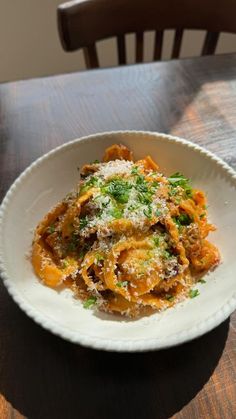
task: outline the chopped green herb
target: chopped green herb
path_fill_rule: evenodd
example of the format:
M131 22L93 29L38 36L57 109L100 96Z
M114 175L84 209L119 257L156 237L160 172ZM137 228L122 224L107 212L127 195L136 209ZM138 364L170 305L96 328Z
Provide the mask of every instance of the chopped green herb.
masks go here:
M131 187L130 183L120 178L114 178L108 182L102 190L103 192L108 194L114 198L118 203L124 204L128 202L129 196L130 191Z
M91 176L90 178L86 183L86 185L91 186L97 185L98 181L99 183L99 178L95 176Z
M110 201L109 199L107 202L103 202L102 205L103 208L105 208L109 205Z
M180 172L175 172L175 173L171 175L168 179L168 181L172 184L176 185L180 185L180 186L187 181L189 180L183 176Z
M99 219L102 217L103 211L104 210L98 209L97 214L96 214Z
M151 194L155 194L156 191L159 186L159 182L155 181L153 181L149 190Z
M165 298L166 296L166 298L169 302L173 302L175 298L176 297L170 294L166 294Z
M190 298L194 298L198 296L200 294L198 290L199 289L191 289L189 292L189 296Z
M200 214L199 218L202 219L206 216L206 213L201 213L203 214Z
M144 215L148 218L151 219L152 217L152 210L151 206L149 206L143 210Z
M79 221L79 225L80 229L81 230L87 226L88 224L88 220L86 216L85 217L81 217Z
M147 175L150 177L156 177L157 173L155 170L153 173L153 171Z
M92 164L99 164L101 162L97 159L95 159Z
M139 202L145 205L147 205L151 203L152 201L152 197L150 193L148 192L144 193L140 192L138 195L138 198Z
M178 190L171 186L171 188L168 194L169 196L170 197L175 196L180 192Z
M187 214L180 214L179 216L175 217L173 217L173 219L175 222L179 227L182 226L186 226L192 223L193 219Z
M48 233L51 234L55 232L55 227L53 224L51 225L47 228Z
M171 255L170 251L166 250L163 250L163 251L162 255L164 259L168 259L172 256Z
M80 195L81 195L86 192L93 186L99 186L101 182L101 181L98 177L94 176L91 176L90 179L83 184L80 189Z
M135 188L140 192L148 192L148 189L147 182L144 177L143 175L138 175L137 180L136 178L136 183Z
M153 241L155 246L158 247L160 243L160 241L159 237L155 236L154 238L153 236Z
M205 284L207 282L203 279L199 279L201 280L197 281L203 284Z
M158 217L162 215L162 213L158 208L155 212L155 215Z
M179 186L183 188L188 198L192 196L192 189L188 179L178 172L176 172L168 178L169 183L173 186L175 187Z
M133 175L137 175L138 173L138 167L137 166L133 166L133 167L131 171L132 176Z
M205 204L201 207L206 210L208 207L209 206Z
M89 186L84 184L84 185L80 187L79 194L79 195L83 195L84 193L88 191L89 187Z
M69 264L68 261L64 260L62 263L62 267L64 270L67 266L68 267Z
M96 257L97 262L103 261L104 260L104 256L98 253L97 252Z
M123 287L127 287L128 285L128 281L118 281L116 284L116 286L120 288Z
M96 303L97 299L96 297L91 297L89 298L84 302L83 307L87 309L90 308Z
M112 216L117 219L118 219L122 218L123 214L123 211L121 209L117 208L113 208L110 212L111 216Z
M132 211L136 210L139 206L138 204L131 204L128 208L128 210Z

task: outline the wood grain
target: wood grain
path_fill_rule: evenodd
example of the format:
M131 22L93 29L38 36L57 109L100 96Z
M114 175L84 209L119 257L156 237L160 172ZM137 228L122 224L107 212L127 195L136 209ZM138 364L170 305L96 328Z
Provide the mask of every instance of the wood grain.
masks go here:
M236 314L211 332L192 342L169 350L139 354L120 354L95 351L66 342L44 330L25 315L12 300L1 283L0 288L0 402L0 418L5 419L26 417L32 419L63 418L127 418L164 419L172 417L176 419L203 419L236 418ZM1 199L14 179L35 159L56 146L80 136L101 131L125 129L138 129L163 132L181 136L204 146L226 160L232 167L236 168L236 54L177 61L121 67L110 70L98 70L0 85L0 193Z

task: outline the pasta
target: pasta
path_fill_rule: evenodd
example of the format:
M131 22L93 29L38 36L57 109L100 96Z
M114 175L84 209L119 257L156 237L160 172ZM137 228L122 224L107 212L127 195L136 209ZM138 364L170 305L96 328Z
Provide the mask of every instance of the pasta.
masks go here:
M215 227L207 221L206 197L203 192L192 188L189 181L180 172L167 177L161 173L158 166L150 156L134 162L132 153L126 146L115 144L105 151L103 162L96 161L83 167L81 171L81 178L77 190L68 194L63 201L50 211L38 225L35 232L32 249L32 263L37 276L48 286L55 288L63 284L73 289L75 296L83 300L85 309L94 306L103 311L122 314L135 317L155 310L159 311L172 306L185 297L198 295L198 291L192 288L203 274L217 266L220 260L219 250L206 239L210 231L214 231Z

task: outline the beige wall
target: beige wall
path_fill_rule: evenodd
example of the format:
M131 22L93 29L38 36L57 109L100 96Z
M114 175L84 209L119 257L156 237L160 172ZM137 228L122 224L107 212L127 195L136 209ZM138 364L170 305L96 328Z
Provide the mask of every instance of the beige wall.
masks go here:
M63 1L55 0L0 0L0 81L6 81L74 71L84 69L84 60L81 52L67 53L63 51L58 38L56 22L56 7ZM198 55L201 47L201 42L205 33L195 31L187 31L185 36L181 53L182 57ZM113 40L100 42L98 47L102 66L116 65L116 57L113 50ZM221 36L217 50L218 53L236 51L236 35L225 34ZM164 42L163 58L168 59L170 55L170 47L173 36L173 31L166 31ZM147 52L145 56L145 61L151 60L151 54L153 43L153 33L147 33L145 39L147 46ZM134 61L134 57L132 49L134 37L128 34L127 38L129 54L128 56L130 64Z

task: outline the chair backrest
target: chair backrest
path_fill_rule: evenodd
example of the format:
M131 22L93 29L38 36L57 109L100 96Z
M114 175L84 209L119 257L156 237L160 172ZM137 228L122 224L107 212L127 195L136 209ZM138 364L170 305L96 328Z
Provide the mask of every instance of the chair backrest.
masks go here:
M117 39L118 60L119 64L126 64L125 34L135 33L136 39L136 62L143 62L143 36L145 31L155 31L155 38L153 60L160 60L163 42L163 33L165 29L175 29L175 33L171 58L179 58L184 29L199 29L207 31L202 49L202 55L214 54L220 32L227 32L236 33L236 0L77 0L58 5L58 25L61 42L65 51L74 51L83 47L87 68L95 68L99 66L98 57L96 47L96 41L113 37Z

